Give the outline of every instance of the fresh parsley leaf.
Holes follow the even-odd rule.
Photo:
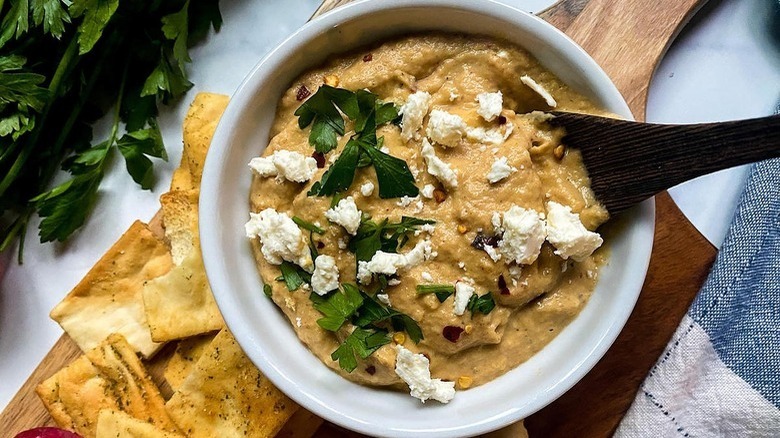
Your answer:
[[[327,122],[321,119],[316,119],[312,127],[309,139],[310,144],[314,145],[317,152],[326,153],[336,148],[337,146],[337,131]]]
[[[359,148],[356,140],[350,139],[337,159],[322,176],[321,180],[313,185],[308,193],[309,195],[324,196],[331,196],[338,192],[347,190],[352,184],[359,155]]]
[[[263,289],[264,295],[269,298],[272,298],[272,288],[268,283],[264,284]]]
[[[313,302],[315,308],[325,316],[316,321],[322,328],[331,331],[337,331],[357,310],[362,305],[364,300],[363,296],[355,285],[346,283],[341,285],[340,289],[325,297],[321,297],[314,293],[310,294],[310,298]]]
[[[357,356],[363,359],[367,358],[382,346],[388,344],[390,341],[386,331],[374,329],[365,329],[357,327],[354,330],[344,341],[331,355],[332,360],[339,362],[339,366],[347,372],[352,372],[357,366]]]
[[[293,216],[292,219],[300,228],[322,235],[325,231],[321,228],[312,223],[301,218],[297,216]]]
[[[28,0],[17,0],[11,3],[10,9],[6,14],[0,26],[0,47],[12,39],[17,39],[28,31],[29,25],[29,4]]]
[[[119,6],[119,0],[73,0],[69,7],[69,12],[72,18],[78,18],[83,17],[78,27],[78,34],[79,54],[83,55],[91,51],[102,35],[104,29]]]
[[[219,0],[199,0],[194,3],[190,4],[189,13],[189,35],[188,44],[192,46],[204,39],[207,35],[211,26],[216,32],[220,31],[223,20],[219,8]]]
[[[173,48],[173,57],[177,62],[180,70],[184,72],[185,64],[191,62],[188,52],[188,11],[190,2],[187,0],[179,11],[162,17],[162,30],[166,39],[174,41]]]
[[[63,241],[75,230],[83,224],[97,196],[97,190],[103,175],[100,170],[95,170],[76,176],[31,200],[35,205],[42,219],[39,234],[41,242],[47,242],[56,240]]]
[[[26,59],[22,56],[13,55],[0,57],[0,105],[5,106],[16,106],[20,111],[29,108],[37,112],[42,111],[49,97],[48,90],[39,86],[47,79],[43,76],[38,74],[21,71],[26,63]]]
[[[455,286],[448,284],[429,284],[423,285],[421,284],[416,286],[416,290],[418,295],[423,295],[432,293],[436,296],[440,303],[442,303],[450,296],[455,293]]]
[[[494,309],[496,305],[491,292],[488,292],[478,297],[477,294],[473,294],[470,298],[467,304],[467,309],[473,313],[471,314],[481,313],[487,315]]]
[[[339,109],[351,119],[355,119],[359,113],[357,101],[355,94],[348,90],[323,85],[297,109],[294,115],[299,117],[299,126],[302,130],[314,122],[309,138],[309,142],[317,152],[326,153],[334,149],[337,145],[337,135],[345,135],[345,123]]]
[[[384,103],[378,100],[378,96],[366,90],[358,90],[356,94],[359,110],[359,114],[355,120],[355,133],[362,133],[367,129],[376,131],[376,127],[392,121],[399,117],[398,108],[391,102]],[[373,113],[374,118],[372,123],[367,124],[368,118]]]
[[[284,260],[280,266],[282,280],[284,281],[288,290],[292,292],[298,289],[302,284],[311,282],[311,274],[310,274],[295,264],[285,261]]]
[[[33,22],[36,27],[43,25],[43,29],[44,33],[49,34],[58,39],[62,36],[65,31],[65,25],[70,22],[70,17],[62,6],[63,2],[60,0],[30,0],[30,8]]]
[[[416,321],[407,315],[389,306],[387,306],[375,299],[363,293],[363,303],[357,311],[355,317],[353,317],[352,322],[356,326],[364,328],[387,321],[390,321],[393,327],[397,331],[405,331],[416,344],[424,338],[422,332]]]
[[[166,103],[171,99],[182,95],[194,85],[188,80],[184,71],[179,68],[178,63],[173,63],[171,59],[166,55],[166,51],[162,49],[159,63],[145,81],[141,93],[141,97],[148,96],[157,95],[160,100]]]
[[[406,196],[413,197],[418,196],[420,190],[416,187],[414,178],[406,162],[398,158],[388,155],[373,147],[367,147],[363,146],[361,149],[370,156],[377,175],[377,180],[379,187],[379,196],[383,199],[394,198]]]
[[[147,156],[159,158],[167,161],[167,155],[159,128],[156,123],[153,122],[150,128],[127,133],[118,140],[117,145],[120,152],[125,159],[127,169],[134,181],[144,189],[151,190],[154,181],[153,166],[151,161]]]
[[[396,252],[405,244],[408,239],[408,235],[414,233],[420,225],[435,224],[435,221],[403,216],[399,222],[391,224],[387,218],[378,223],[367,217],[362,218],[360,225],[355,235],[351,237],[348,245],[348,249],[355,254],[357,261],[369,261],[377,251],[381,250],[387,252]]]

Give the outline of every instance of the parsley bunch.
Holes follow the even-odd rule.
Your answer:
[[[168,159],[156,119],[159,103],[167,103],[183,95],[193,85],[187,78],[185,67],[191,60],[187,49],[205,37],[211,28],[219,30],[222,22],[217,0],[163,0],[147,1],[91,0],[17,0],[0,3],[0,248],[5,249],[25,234],[29,220],[35,212],[42,217],[39,233],[41,242],[63,241],[84,224],[95,200],[108,163],[116,151],[122,156],[132,179],[145,190],[154,184],[153,158]],[[107,138],[93,141],[92,123],[107,114],[112,122]],[[53,177],[61,168],[71,174],[70,178],[47,191]]]
[[[324,85],[295,111],[301,129],[312,126],[308,141],[320,154],[329,152],[337,147],[337,135],[344,135],[346,127],[342,113],[354,123],[355,134],[351,136],[338,158],[323,175],[320,181],[313,184],[308,194],[318,196],[333,196],[348,189],[352,184],[357,168],[372,165],[376,172],[380,198],[386,199],[407,196],[413,197],[418,195],[419,191],[415,184],[414,178],[406,162],[381,151],[383,138],[378,139],[376,133],[377,127],[391,122],[396,123],[400,120],[397,108],[391,103],[381,102],[375,94],[365,90],[351,91]]]

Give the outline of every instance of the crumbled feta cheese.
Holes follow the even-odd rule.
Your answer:
[[[390,154],[390,149],[386,146],[382,146],[380,149],[381,152],[385,154]]]
[[[340,154],[336,153],[333,153],[328,160],[330,164],[336,163],[334,162],[339,158]]]
[[[509,176],[513,173],[517,171],[517,168],[509,165],[506,157],[498,157],[493,163],[490,170],[487,175],[487,178],[490,183],[493,184]]]
[[[467,130],[467,127],[464,121],[460,116],[441,110],[435,109],[430,114],[426,132],[428,137],[434,141],[445,147],[455,147],[459,145]]]
[[[531,264],[537,259],[542,245],[546,237],[544,216],[536,211],[514,205],[503,214],[503,220],[500,228],[503,234],[498,249],[505,258],[505,263]]]
[[[449,93],[449,99],[451,102],[456,100],[460,97],[458,93],[453,90],[450,90]]]
[[[344,238],[338,239],[337,244],[339,248],[343,250],[348,248],[348,240],[345,236]]]
[[[459,316],[464,314],[468,302],[471,297],[475,292],[475,288],[471,285],[463,281],[458,281],[455,285],[454,310],[454,314]]]
[[[509,55],[507,51],[503,50],[501,50],[495,54],[500,58],[505,59],[509,59]]]
[[[502,112],[503,99],[501,91],[493,93],[485,92],[478,94],[476,98],[479,103],[479,108],[476,112],[487,121],[489,122],[495,119]]]
[[[300,317],[296,317],[296,326],[300,328],[302,325],[302,318]]]
[[[424,159],[426,161],[428,173],[435,177],[447,187],[450,188],[456,188],[458,184],[457,174],[451,168],[448,164],[436,156],[434,149],[426,137],[422,142],[422,148],[421,152]]]
[[[415,354],[401,345],[397,345],[396,350],[397,354],[396,359],[395,372],[409,387],[411,395],[419,399],[424,403],[427,399],[432,399],[443,403],[447,403],[453,399],[455,395],[454,382],[445,382],[440,379],[432,379],[430,373],[430,361],[422,354]]]
[[[515,265],[511,265],[509,268],[509,272],[510,276],[514,279],[519,279],[522,274],[522,268],[519,266]]]
[[[400,284],[401,282],[400,280],[396,278],[391,278],[393,279],[388,280],[388,286],[396,286]]]
[[[419,229],[415,230],[414,235],[418,236],[423,233],[427,233],[430,235],[434,234],[435,229],[435,225],[431,224],[425,224],[421,226],[420,225]]]
[[[338,288],[339,270],[334,258],[332,256],[324,255],[320,255],[315,260],[315,269],[311,279],[311,285],[315,293],[321,296],[326,294],[331,291]]]
[[[290,297],[285,297],[284,301],[287,308],[292,311],[296,311],[296,305],[294,300]]]
[[[571,258],[580,263],[602,245],[603,240],[599,234],[586,229],[582,223],[579,214],[572,212],[570,206],[564,206],[551,200],[547,205],[547,239],[556,249],[555,253],[565,259]]]
[[[553,107],[553,108],[557,107],[557,102],[549,92],[532,78],[527,75],[521,76],[521,82],[530,88],[538,94],[544,99],[548,106]]]
[[[459,262],[458,263],[459,268],[464,269],[462,270],[466,270],[465,263],[466,262],[461,261]]]
[[[254,172],[263,177],[275,176],[279,179],[286,179],[290,181],[301,183],[308,181],[317,170],[316,160],[311,157],[307,157],[297,152],[286,150],[281,150],[274,152],[270,157],[260,157],[254,158],[249,162],[249,166]]]
[[[434,193],[435,187],[431,184],[426,184],[421,191],[421,194],[424,198],[431,199],[434,197]]]
[[[382,294],[376,294],[376,297],[378,301],[387,306],[391,306],[391,301],[390,303],[389,295],[385,293],[380,293]]]
[[[484,152],[486,149],[485,143],[496,146],[500,146],[510,136],[514,129],[514,124],[507,122],[503,127],[486,129],[483,127],[467,128],[467,137],[471,142],[482,143],[480,150]]]
[[[311,273],[312,268],[312,261],[306,238],[298,227],[287,214],[276,212],[272,207],[257,213],[250,213],[250,219],[245,226],[246,235],[249,239],[259,237],[262,245],[261,251],[267,261],[272,264],[279,265],[285,260],[295,264]]]
[[[421,273],[421,277],[423,281],[425,281],[429,283],[431,283],[434,281],[432,276],[429,272],[425,271]]]
[[[367,284],[371,281],[373,274],[377,274],[394,275],[401,269],[413,267],[433,258],[437,255],[433,250],[430,240],[426,239],[418,242],[414,248],[405,254],[389,253],[380,250],[375,253],[370,261],[358,261],[358,269],[357,278],[360,283]]]
[[[502,224],[501,214],[497,212],[494,212],[491,218],[491,223],[494,228],[494,232],[500,233],[501,231],[501,222]]]
[[[484,245],[483,249],[493,261],[493,262],[497,262],[501,259],[502,255],[497,251],[497,249],[489,245]]]
[[[344,227],[347,232],[352,235],[355,235],[360,223],[362,213],[357,207],[352,196],[347,196],[349,197],[340,200],[336,206],[326,211],[325,215],[328,220]]]
[[[418,131],[422,125],[423,119],[428,113],[431,97],[429,93],[417,91],[409,96],[406,103],[399,108],[399,112],[402,116],[401,127],[401,137],[404,141],[408,141],[412,138],[419,139],[420,136]]]
[[[373,192],[375,187],[373,183],[370,181],[368,181],[361,185],[360,190],[361,194],[365,197],[370,197]]]

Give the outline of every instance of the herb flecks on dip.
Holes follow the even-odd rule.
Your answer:
[[[247,227],[267,294],[286,314],[303,343],[327,365],[350,380],[369,385],[408,388],[415,397],[448,402],[458,390],[488,382],[527,360],[555,337],[583,308],[594,289],[602,258],[600,236],[593,231],[609,217],[595,199],[579,153],[561,145],[562,129],[549,126],[547,109],[603,113],[559,80],[523,50],[502,41],[450,35],[418,35],[395,40],[369,51],[342,57],[299,77],[281,100],[267,149],[249,164],[254,174],[250,200],[252,215]]]

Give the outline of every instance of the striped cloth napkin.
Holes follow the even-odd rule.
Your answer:
[[[650,372],[616,433],[616,437],[780,437],[780,158],[755,164],[737,208],[736,215],[708,278],[661,357]]]

